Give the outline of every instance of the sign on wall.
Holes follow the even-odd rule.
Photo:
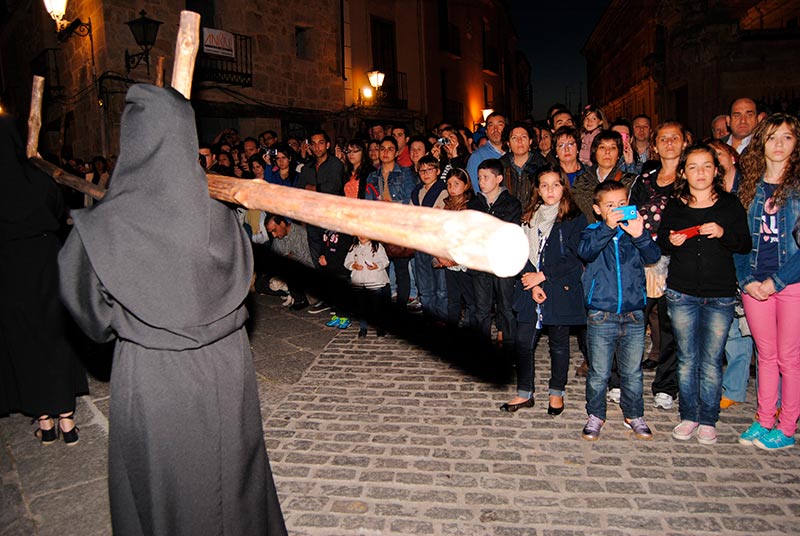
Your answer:
[[[234,41],[234,35],[225,31],[212,28],[203,28],[203,50],[205,54],[231,59],[235,59]]]

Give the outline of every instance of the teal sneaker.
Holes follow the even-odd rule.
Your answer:
[[[740,435],[738,439],[738,442],[743,445],[752,445],[755,440],[765,436],[771,431],[762,426],[758,421],[754,421],[747,430]]]
[[[347,329],[351,324],[351,322],[349,318],[345,317],[339,317],[338,328],[341,329]]]
[[[795,443],[794,437],[786,437],[779,429],[775,428],[765,435],[753,441],[753,444],[758,447],[765,450],[778,450],[793,447]]]
[[[328,327],[338,327],[340,322],[340,316],[339,318],[336,314],[332,314],[331,318],[325,325]]]

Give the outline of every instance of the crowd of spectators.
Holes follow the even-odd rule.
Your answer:
[[[548,413],[558,416],[564,407],[564,383],[569,364],[568,338],[575,335],[584,361],[574,373],[589,377],[587,407],[590,417],[583,439],[596,439],[605,420],[605,400],[622,405],[627,425],[642,440],[652,437],[635,400],[643,396],[633,377],[644,369],[656,369],[651,407],[669,411],[678,399],[682,421],[672,437],[714,443],[719,412],[744,401],[755,346],[765,379],[759,382],[759,414],[739,441],[769,449],[791,446],[800,405],[800,341],[797,330],[785,329],[787,318],[796,320],[800,295],[800,256],[791,234],[800,213],[800,152],[797,117],[762,110],[752,98],[740,98],[708,125],[708,132],[693,132],[675,120],[653,125],[648,115],[610,118],[597,106],[587,106],[576,116],[557,103],[542,121],[512,121],[500,112],[492,112],[478,132],[444,122],[423,133],[412,133],[406,125],[377,122],[351,139],[333,139],[323,129],[298,137],[283,137],[271,130],[245,137],[230,127],[200,146],[198,161],[207,172],[353,198],[417,205],[446,210],[476,209],[522,226],[530,240],[530,263],[520,276],[500,279],[421,252],[311,226],[276,215],[240,209],[240,220],[251,235],[256,250],[255,291],[285,294],[284,304],[296,311],[331,314],[330,327],[347,329],[352,315],[360,317],[359,337],[367,336],[365,317],[388,301],[396,311],[420,313],[429,325],[471,330],[517,361],[518,395],[501,408],[509,412],[533,406],[532,353],[540,334],[549,332],[552,364]],[[587,229],[617,229],[617,239],[630,237],[642,256],[645,301],[640,312],[651,342],[646,352],[644,343],[634,366],[618,352],[605,371],[592,356],[592,313],[592,291],[580,277],[593,261],[578,253]],[[381,299],[351,299],[314,284],[312,272],[324,272],[330,282],[353,282]],[[267,249],[301,264],[306,270],[276,278]],[[723,309],[716,331],[697,328],[686,316],[709,314],[711,301]],[[598,203],[617,198],[636,208],[637,217],[623,221]],[[96,157],[91,171],[94,182],[108,182],[109,162]],[[676,221],[696,230],[676,244]],[[710,265],[688,264],[687,249]],[[386,331],[385,316],[374,313],[380,335]],[[656,249],[641,250],[641,235]],[[573,307],[576,294],[585,308]],[[568,283],[553,283],[572,273]],[[695,304],[682,310],[680,300]],[[638,279],[630,272],[620,278]],[[653,263],[653,250],[662,252]]]

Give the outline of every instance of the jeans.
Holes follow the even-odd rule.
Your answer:
[[[750,365],[753,352],[753,337],[742,335],[739,324],[739,319],[734,317],[728,333],[728,338],[724,350],[727,362],[723,375],[722,386],[724,396],[731,400],[743,403],[746,399],[746,393],[750,375]]]
[[[542,332],[535,329],[535,323],[527,322],[518,322],[516,330],[516,341],[515,345],[516,361],[517,387],[519,397],[528,399],[532,397],[535,390],[534,382],[535,378],[535,363],[534,353]],[[570,326],[547,326],[551,365],[551,371],[549,383],[549,395],[564,396],[570,362],[569,341]]]
[[[491,311],[493,302],[496,306],[497,326],[499,331],[502,331],[504,344],[509,345],[515,340],[516,323],[514,319],[511,304],[515,278],[504,278],[481,272],[476,272],[473,277],[476,312],[476,323],[480,334],[488,340],[491,336]]]
[[[401,310],[405,310],[410,294],[410,289],[411,283],[410,279],[409,266],[410,258],[390,258],[391,265],[393,265],[396,277],[396,288],[397,295],[396,304]]]
[[[433,268],[432,264],[433,256],[429,254],[417,251],[414,257],[414,271],[418,293],[425,315],[443,321],[447,318],[447,304],[448,297],[445,268]]]
[[[800,410],[800,282],[785,286],[781,291],[770,296],[764,301],[759,301],[747,295],[743,295],[743,303],[746,315],[758,353],[757,361],[758,365],[758,400],[757,421],[766,428],[772,428],[777,424],[775,415],[779,398],[781,403],[781,412],[777,427],[784,435],[791,437],[795,434]]]
[[[720,404],[722,389],[722,358],[736,303],[736,297],[698,297],[667,289],[666,298],[678,355],[679,411],[681,419],[700,423],[702,425],[715,426],[719,418]]]
[[[587,413],[606,420],[606,393],[613,358],[616,354],[621,383],[621,407],[625,418],[632,419],[642,417],[644,413],[643,394],[643,375],[641,367],[642,354],[644,349],[645,317],[641,310],[618,314],[605,311],[590,309],[588,312],[587,335],[589,369],[586,384],[586,407]]]
[[[464,318],[464,327],[473,327],[475,324],[475,304],[472,277],[468,272],[445,269],[445,274],[447,289],[447,311],[448,309],[447,322],[452,326],[458,326],[462,308],[462,299],[465,307]]]

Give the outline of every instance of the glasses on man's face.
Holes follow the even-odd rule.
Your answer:
[[[432,172],[436,172],[438,170],[435,168],[430,167],[428,168],[420,168],[419,171],[420,174],[427,174]]]
[[[567,142],[564,142],[557,145],[557,148],[562,149],[569,147],[575,147],[577,142],[571,141]]]

